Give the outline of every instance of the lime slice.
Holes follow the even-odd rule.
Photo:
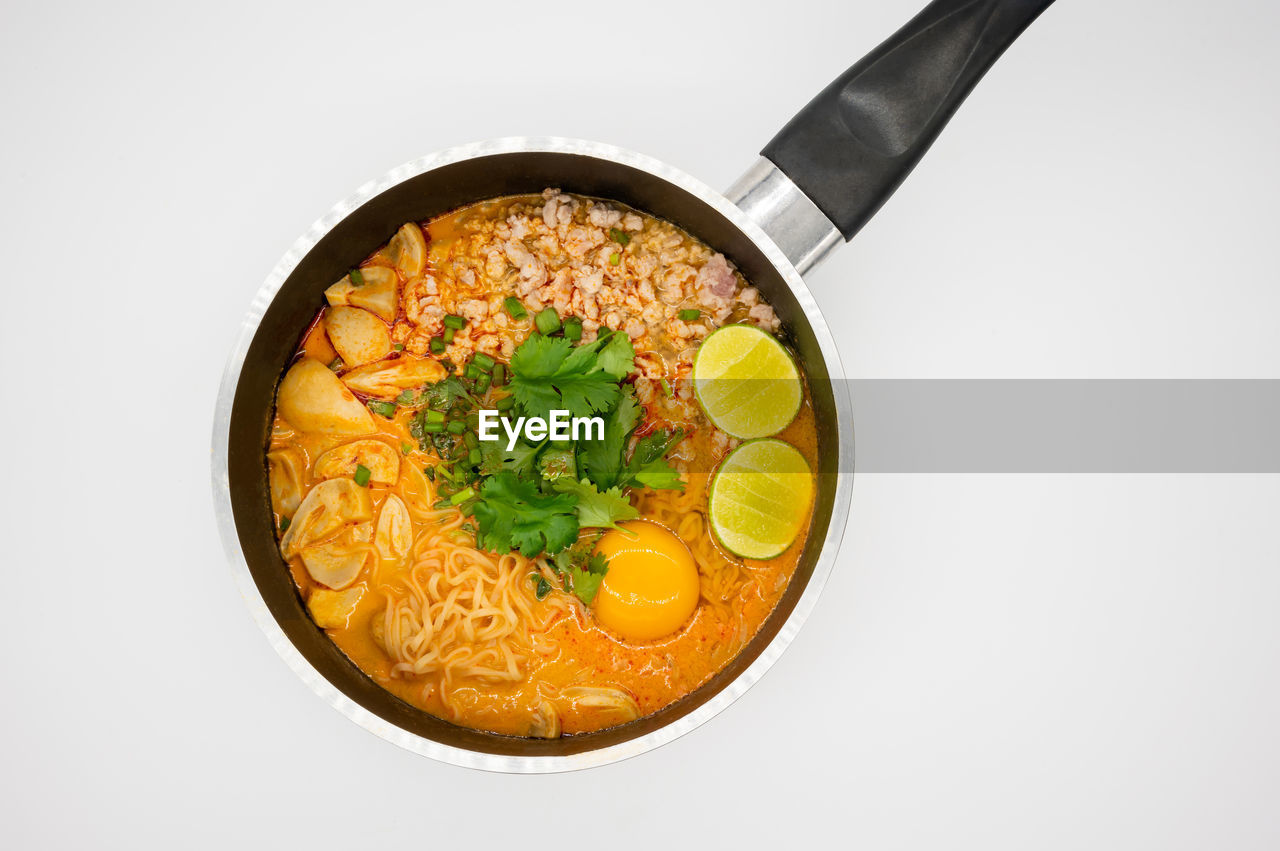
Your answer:
[[[717,428],[735,437],[749,439],[776,434],[792,422],[799,410],[802,398],[802,388],[796,364],[781,343],[771,335],[751,325],[736,324],[723,327],[707,337],[698,349],[693,366],[693,378],[695,393],[706,415]]]
[[[726,457],[710,483],[709,514],[712,530],[723,547],[739,556],[761,560],[776,557],[790,547],[805,526],[814,493],[814,481],[809,466],[800,452],[789,444],[777,439],[760,439],[743,443]]]

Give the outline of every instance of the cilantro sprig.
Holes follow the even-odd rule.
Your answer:
[[[579,526],[590,528],[616,528],[619,522],[634,519],[639,516],[638,510],[633,507],[621,488],[616,487],[601,491],[594,484],[587,480],[577,480],[570,477],[561,477],[552,483],[553,488],[557,493],[574,495],[576,502],[576,510]]]
[[[529,415],[546,417],[552,409],[568,410],[573,417],[585,417],[611,410],[618,402],[621,382],[634,368],[634,350],[626,335],[616,334],[601,337],[589,344],[575,346],[570,339],[536,334],[530,336],[512,355],[510,366],[512,377],[510,387],[517,404]]]
[[[479,492],[480,499],[470,508],[478,525],[478,541],[484,548],[499,552],[517,550],[527,557],[534,557],[545,550],[553,553],[569,547],[577,538],[579,529],[575,498],[569,494],[556,493],[546,494],[533,482],[521,479],[509,471],[502,471],[484,480]]]

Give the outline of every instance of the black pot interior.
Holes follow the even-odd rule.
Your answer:
[[[527,756],[563,756],[615,745],[656,730],[697,709],[741,674],[769,644],[792,611],[811,576],[830,522],[835,492],[839,440],[835,407],[825,362],[807,318],[779,272],[749,238],[713,207],[664,179],[628,166],[583,155],[555,153],[506,153],[473,159],[432,170],[384,191],[342,220],[303,258],[268,307],[249,348],[235,394],[229,428],[229,486],[237,532],[249,569],[267,606],[293,645],[331,684],[362,707],[406,731],[451,746],[495,754]],[[406,221],[428,219],[478,200],[514,194],[541,192],[545,187],[620,201],[683,227],[731,259],[774,306],[805,369],[817,415],[821,467],[814,523],[795,575],[778,606],[743,653],[706,684],[664,710],[631,723],[600,732],[546,740],[517,738],[475,731],[443,721],[392,696],[356,667],[310,619],[276,544],[270,509],[265,457],[273,411],[275,387],[323,300],[323,290],[383,243]]]

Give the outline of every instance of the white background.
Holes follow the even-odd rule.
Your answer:
[[[0,33],[0,237],[6,269],[0,355],[5,376],[0,737],[0,845],[17,848],[472,847],[804,846],[811,841],[865,849],[1275,848],[1280,841],[1278,476],[861,476],[839,566],[810,624],[763,682],[708,726],[654,753],[601,770],[551,777],[496,776],[439,765],[376,739],[322,704],[274,655],[238,597],[212,524],[208,453],[215,391],[239,321],[268,270],[310,223],[361,183],[425,152],[490,136],[548,133],[599,139],[654,155],[723,188],[812,93],[913,15],[920,0],[779,3],[7,4]],[[861,235],[810,278],[853,377],[1279,377],[1277,242],[1280,54],[1272,2],[1059,2],[998,62],[909,181]]]

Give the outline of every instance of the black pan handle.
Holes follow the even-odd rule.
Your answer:
[[[761,153],[798,186],[837,227],[849,241],[895,191],[988,68],[1053,0],[935,0],[899,31],[828,86],[784,127]]]

